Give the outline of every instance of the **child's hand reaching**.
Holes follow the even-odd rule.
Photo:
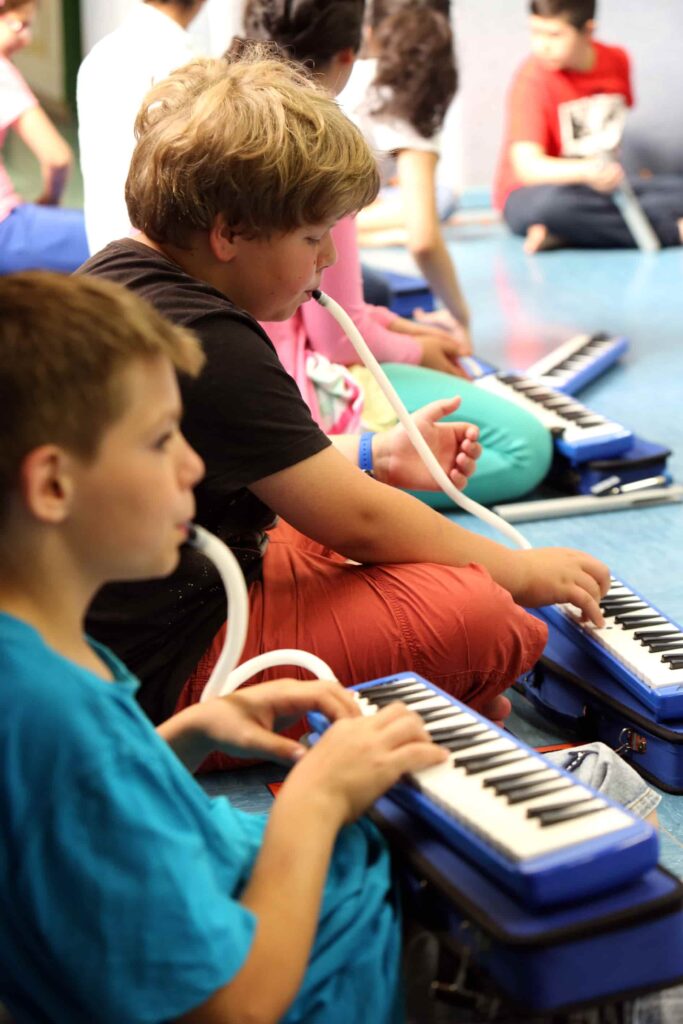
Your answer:
[[[283,729],[297,721],[310,711],[319,711],[332,721],[345,717],[359,717],[360,711],[352,694],[339,683],[330,681],[282,679],[237,690],[228,696],[204,704],[212,717],[206,733],[214,748],[237,757],[262,757],[273,760],[290,762],[302,756],[306,748],[295,740],[278,734],[278,729]]]
[[[476,461],[481,454],[482,448],[478,441],[479,433],[478,428],[472,424],[462,421],[442,423],[438,421],[454,412],[460,404],[460,398],[456,396],[452,399],[438,400],[427,405],[412,415],[414,421],[444,470],[457,488],[463,489],[476,468]],[[415,449],[405,430],[400,424],[390,430],[377,435],[374,439],[374,459],[376,476],[383,482],[396,487],[415,489],[436,490],[438,486]]]
[[[186,708],[161,725],[158,730],[187,767],[193,771],[210,752],[220,751],[236,757],[261,758],[289,763],[302,756],[306,749],[295,740],[279,735],[277,730],[295,722],[312,710],[319,711],[332,721],[345,717],[358,717],[360,712],[353,695],[339,683],[330,681],[283,679],[240,689],[225,697],[220,697]]]

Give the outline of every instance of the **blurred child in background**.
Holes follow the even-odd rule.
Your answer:
[[[88,252],[82,211],[58,208],[73,158],[70,148],[40,105],[11,58],[31,41],[32,26],[37,12],[37,3],[32,0],[1,0],[0,5],[0,149],[10,129],[18,136],[39,162],[42,179],[42,191],[34,202],[28,203],[17,193],[0,157],[0,274],[35,267],[70,273],[82,263]]]
[[[518,70],[509,92],[506,133],[497,174],[495,201],[513,232],[525,236],[525,250],[531,253],[563,245],[591,248],[633,248],[636,243],[612,197],[625,175],[618,157],[627,111],[633,104],[629,57],[623,49],[595,41],[596,0],[532,0],[529,6],[532,53]],[[633,180],[632,186],[663,247],[679,245],[683,237],[683,176],[665,175]]]

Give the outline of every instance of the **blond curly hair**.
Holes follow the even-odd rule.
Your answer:
[[[156,242],[186,246],[193,232],[209,231],[220,213],[228,226],[249,237],[267,237],[274,233],[287,232],[307,224],[318,224],[359,211],[376,197],[380,185],[376,161],[359,130],[345,116],[335,102],[300,69],[261,45],[242,50],[239,57],[197,60],[176,71],[148,92],[135,123],[137,141],[126,185],[126,197],[131,223]]]

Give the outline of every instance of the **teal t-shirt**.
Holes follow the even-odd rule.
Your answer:
[[[0,614],[0,817],[4,826],[0,853],[0,1000],[7,1004],[16,1020],[68,1024],[164,1022],[200,1004],[237,973],[250,952],[256,921],[238,901],[261,845],[266,817],[237,811],[225,798],[210,799],[156,733],[135,702],[136,681],[108,650],[97,648],[116,676],[113,685],[68,661],[47,646],[35,630],[11,616]],[[285,1018],[286,1022],[382,1024],[399,1020],[399,935],[385,843],[367,821],[341,832],[331,863],[316,940],[303,987]]]

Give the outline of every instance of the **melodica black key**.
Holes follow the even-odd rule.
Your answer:
[[[487,374],[473,381],[474,385],[519,405],[537,418],[553,433],[558,450],[576,463],[597,459],[604,459],[620,455],[632,445],[633,435],[630,430],[590,410],[574,399],[542,385],[525,375],[499,372]]]
[[[412,774],[390,790],[389,796],[437,829],[443,840],[470,859],[528,905],[538,908],[575,900],[620,886],[625,880],[637,878],[657,861],[657,836],[651,827],[549,762],[537,752],[418,675],[403,673],[354,687],[363,715],[377,714],[394,695],[410,695],[412,711],[420,715],[434,740],[450,751],[447,762]],[[317,712],[308,715],[312,730],[321,733],[330,723]]]
[[[662,612],[627,583],[613,576],[608,593],[601,602],[606,624],[601,628],[580,621],[580,612],[570,605],[558,605],[540,609],[541,616],[557,627],[581,648],[589,653],[652,712],[659,722],[683,718],[683,663],[676,653],[683,644],[683,630],[679,624]]]

